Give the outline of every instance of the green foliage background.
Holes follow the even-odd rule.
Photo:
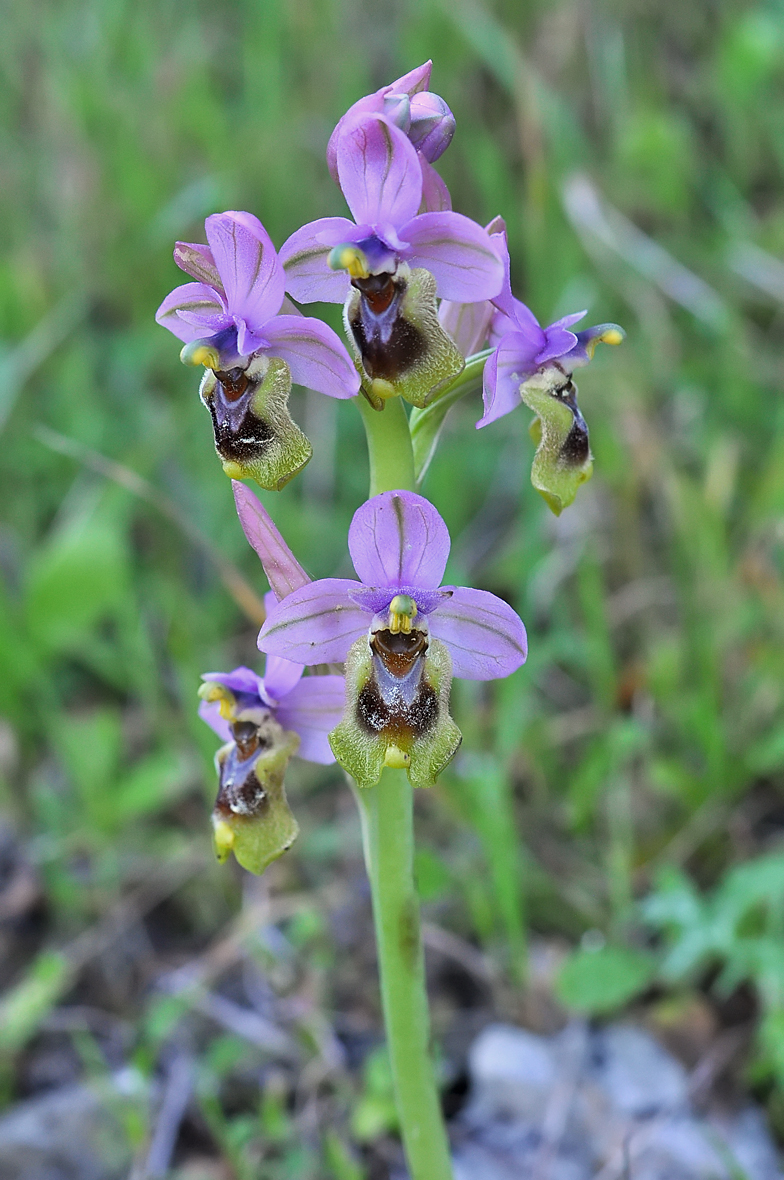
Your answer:
[[[159,301],[180,280],[170,256],[173,239],[202,240],[204,216],[227,207],[255,211],[279,245],[302,222],[344,210],[323,159],[330,128],[354,99],[432,56],[433,86],[456,111],[458,134],[440,166],[458,209],[483,222],[502,212],[509,227],[515,289],[544,323],[586,305],[590,322],[619,321],[629,333],[623,349],[601,349],[578,383],[596,458],[594,478],[557,522],[527,482],[532,453],[525,410],[477,434],[478,403],[455,410],[423,490],[444,513],[454,541],[449,574],[505,595],[529,624],[529,665],[498,686],[459,685],[454,706],[470,751],[434,793],[441,843],[423,842],[421,883],[426,896],[451,899],[453,922],[519,979],[525,970],[525,927],[575,940],[592,928],[611,944],[600,969],[620,972],[617,1004],[644,987],[658,969],[636,905],[668,867],[709,891],[737,864],[764,854],[779,857],[784,779],[784,194],[784,5],[740,2],[445,0],[373,4],[352,0],[232,0],[220,5],[159,0],[45,0],[35,7],[11,0],[0,37],[0,504],[0,803],[43,881],[49,916],[43,955],[99,920],[134,881],[207,851],[214,737],[195,717],[199,672],[255,660],[254,632],[220,580],[221,561],[234,562],[262,593],[264,577],[240,530],[192,373],[178,364],[176,342],[152,320]],[[349,573],[345,529],[367,486],[364,440],[355,407],[300,392],[292,402],[317,454],[304,475],[265,503],[314,577]],[[290,872],[306,880],[339,872],[348,820],[322,815],[324,797],[345,790],[337,773],[299,767],[289,790],[306,833]],[[41,958],[8,968],[5,986],[32,990],[28,1032],[74,977]],[[784,1085],[784,964],[774,986],[760,986],[769,1031],[760,1067]],[[213,930],[235,911],[239,887],[232,875],[207,867],[193,923]],[[92,451],[127,466],[165,497],[168,514],[96,470]],[[216,563],[176,520],[179,512],[220,555]],[[731,951],[707,940],[702,965]],[[667,904],[645,911],[670,929]],[[3,1051],[12,1055],[25,1040],[18,1027]],[[698,982],[693,958],[677,986]],[[735,977],[758,980],[752,962]],[[778,885],[764,898],[781,907]]]

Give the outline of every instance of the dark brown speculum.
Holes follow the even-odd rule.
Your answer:
[[[364,368],[370,378],[394,381],[419,361],[426,348],[426,342],[420,330],[402,314],[402,304],[406,289],[406,282],[388,274],[370,275],[367,279],[352,279],[352,284],[360,293],[360,298],[349,318],[349,326],[361,355]]]
[[[370,641],[373,657],[373,674],[360,692],[357,702],[357,720],[365,731],[374,736],[383,735],[388,741],[405,749],[417,738],[431,730],[438,718],[438,695],[424,677],[425,660],[428,644],[427,633],[417,630],[406,633],[384,629],[374,633]]]

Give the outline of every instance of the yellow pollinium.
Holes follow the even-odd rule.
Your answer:
[[[595,351],[596,344],[603,343],[616,346],[621,344],[625,338],[625,334],[621,328],[614,324],[610,324],[606,326],[605,330],[588,341],[586,345],[586,350],[590,359],[592,359]]]
[[[193,366],[203,365],[207,369],[216,370],[220,368],[219,355],[216,349],[197,340],[185,345],[180,351],[180,359],[182,363]]]
[[[224,862],[234,847],[235,843],[235,833],[231,826],[225,821],[221,819],[217,819],[213,817],[213,837],[216,856],[220,863]]]
[[[407,634],[411,632],[413,621],[417,614],[417,605],[409,595],[397,594],[392,600],[389,607],[389,630],[393,633],[402,633]]]
[[[205,682],[198,688],[198,695],[201,700],[209,703],[218,702],[220,714],[223,719],[229,721],[233,720],[236,707],[236,699],[233,693],[222,684],[215,682]]]
[[[346,270],[352,278],[366,279],[370,275],[367,258],[363,251],[353,244],[342,244],[333,248],[327,261],[332,270]]]

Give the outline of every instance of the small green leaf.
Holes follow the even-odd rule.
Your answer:
[[[597,1013],[609,1012],[622,1006],[639,993],[650,983],[656,968],[655,960],[651,956],[629,948],[608,945],[596,950],[581,949],[573,953],[564,964],[556,984],[556,995],[568,1007],[578,1012]]]

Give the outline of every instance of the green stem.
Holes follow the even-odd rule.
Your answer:
[[[370,498],[384,491],[401,490],[413,490],[415,486],[413,455],[409,425],[402,399],[395,397],[388,400],[381,411],[374,410],[361,393],[356,400],[364,422],[368,445],[370,469]]]
[[[425,407],[413,410],[410,419],[410,429],[414,458],[414,465],[417,484],[422,482],[435,452],[447,413],[457,401],[466,396],[482,391],[484,366],[492,350],[486,350],[468,357],[464,368],[447,388]]]
[[[452,1180],[452,1170],[447,1138],[429,1052],[429,1018],[420,927],[418,899],[413,878],[413,792],[404,771],[386,769],[378,786],[356,793],[359,800],[366,863],[371,886],[386,1033],[404,1145],[412,1180]]]
[[[365,859],[371,886],[384,1019],[400,1124],[411,1180],[453,1180],[448,1142],[430,1055],[429,1016],[417,893],[414,881],[413,791],[405,771],[386,768],[377,786],[356,792],[362,822]],[[391,490],[413,490],[415,483],[413,454],[408,418],[400,398],[387,400],[383,411],[375,411],[361,394],[357,400],[367,433],[370,467],[370,497]]]

